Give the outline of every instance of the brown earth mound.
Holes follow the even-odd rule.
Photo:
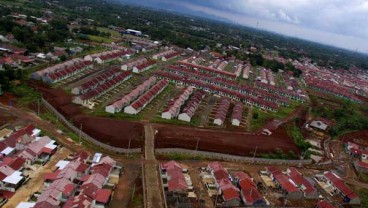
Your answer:
[[[5,105],[10,105],[10,104],[14,105],[16,102],[16,97],[10,93],[8,92],[4,92],[2,96],[0,96],[0,103],[4,104]]]
[[[128,148],[129,138],[131,141],[130,148],[137,148],[143,146],[143,139],[144,134],[142,124],[137,122],[129,122],[120,120],[105,118],[83,115],[79,115],[72,118],[75,124],[76,122],[76,126],[81,126],[79,125],[83,123],[82,130],[92,137],[95,138],[104,143],[116,147],[121,147]]]
[[[270,136],[236,131],[221,131],[215,130],[184,127],[180,127],[172,125],[154,124],[155,129],[159,132],[156,135],[155,146],[158,148],[168,148],[173,147],[189,149],[195,149],[199,137],[198,150],[199,150],[246,156],[252,156],[257,147],[257,154],[274,152],[277,147],[285,152],[292,151],[299,154],[299,150],[291,139],[286,134],[284,129],[280,128]]]
[[[353,142],[359,145],[364,146],[368,146],[368,130],[362,130],[364,131],[360,131],[348,133],[341,136],[340,139],[343,143],[349,142]]]

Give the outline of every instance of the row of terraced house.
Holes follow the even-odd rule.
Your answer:
[[[53,172],[48,173],[44,175],[44,180],[43,189],[40,194],[33,195],[37,200],[30,199],[28,202],[22,202],[17,206],[21,207],[44,208],[63,208],[82,207],[101,208],[108,207],[112,197],[113,192],[121,174],[122,168],[117,162],[108,156],[102,157],[102,153],[97,153],[93,156],[84,151],[81,151],[69,156],[63,160],[58,161]]]
[[[32,125],[28,125],[19,129],[5,129],[1,130],[9,133],[4,136],[0,142],[0,150],[1,154],[0,161],[0,193],[4,198],[13,196],[8,192],[13,193],[30,179],[29,177],[30,171],[35,171],[38,167],[47,163],[55,152],[56,152],[59,145],[47,136],[41,136],[41,130],[37,129]]]

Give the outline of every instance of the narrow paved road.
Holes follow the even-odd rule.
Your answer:
[[[146,163],[144,164],[145,178],[145,186],[146,190],[144,190],[146,193],[146,208],[159,208],[163,207],[163,201],[161,185],[160,179],[158,171],[158,164],[155,157],[154,150],[154,139],[155,133],[153,128],[151,124],[147,123],[144,128],[145,128],[145,155]]]

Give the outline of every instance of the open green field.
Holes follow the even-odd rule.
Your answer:
[[[110,38],[103,37],[99,36],[92,35],[88,35],[88,39],[95,42],[104,43],[110,43],[114,42],[114,39]]]
[[[267,120],[272,119],[280,119],[280,120],[285,118],[294,111],[297,107],[301,105],[302,104],[295,101],[291,101],[290,106],[286,107],[282,107],[276,112],[266,112],[262,110],[255,108],[253,110],[253,115],[258,114],[258,118],[254,118],[254,116],[252,116],[251,122],[250,123],[250,127],[251,131],[254,131],[260,128],[265,124]]]
[[[121,38],[121,34],[117,31],[107,28],[103,27],[97,27],[96,29],[101,32],[110,33],[112,38]]]

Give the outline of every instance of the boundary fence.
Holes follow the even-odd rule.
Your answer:
[[[129,149],[114,147],[103,143],[93,138],[81,130],[76,127],[69,121],[51,105],[48,101],[43,98],[42,97],[42,102],[48,110],[49,110],[64,124],[72,131],[76,134],[81,136],[82,138],[88,142],[98,146],[106,150],[115,152],[120,154],[123,153],[127,154],[134,153],[141,153],[141,148],[133,148]]]
[[[273,159],[261,158],[238,156],[226,154],[212,152],[202,151],[198,151],[186,149],[178,148],[158,148],[154,150],[158,154],[174,154],[172,153],[188,155],[195,157],[203,157],[211,159],[228,161],[237,162],[242,162],[260,164],[264,164],[285,165],[307,165],[312,164],[312,160],[311,159],[305,160],[291,160]]]

